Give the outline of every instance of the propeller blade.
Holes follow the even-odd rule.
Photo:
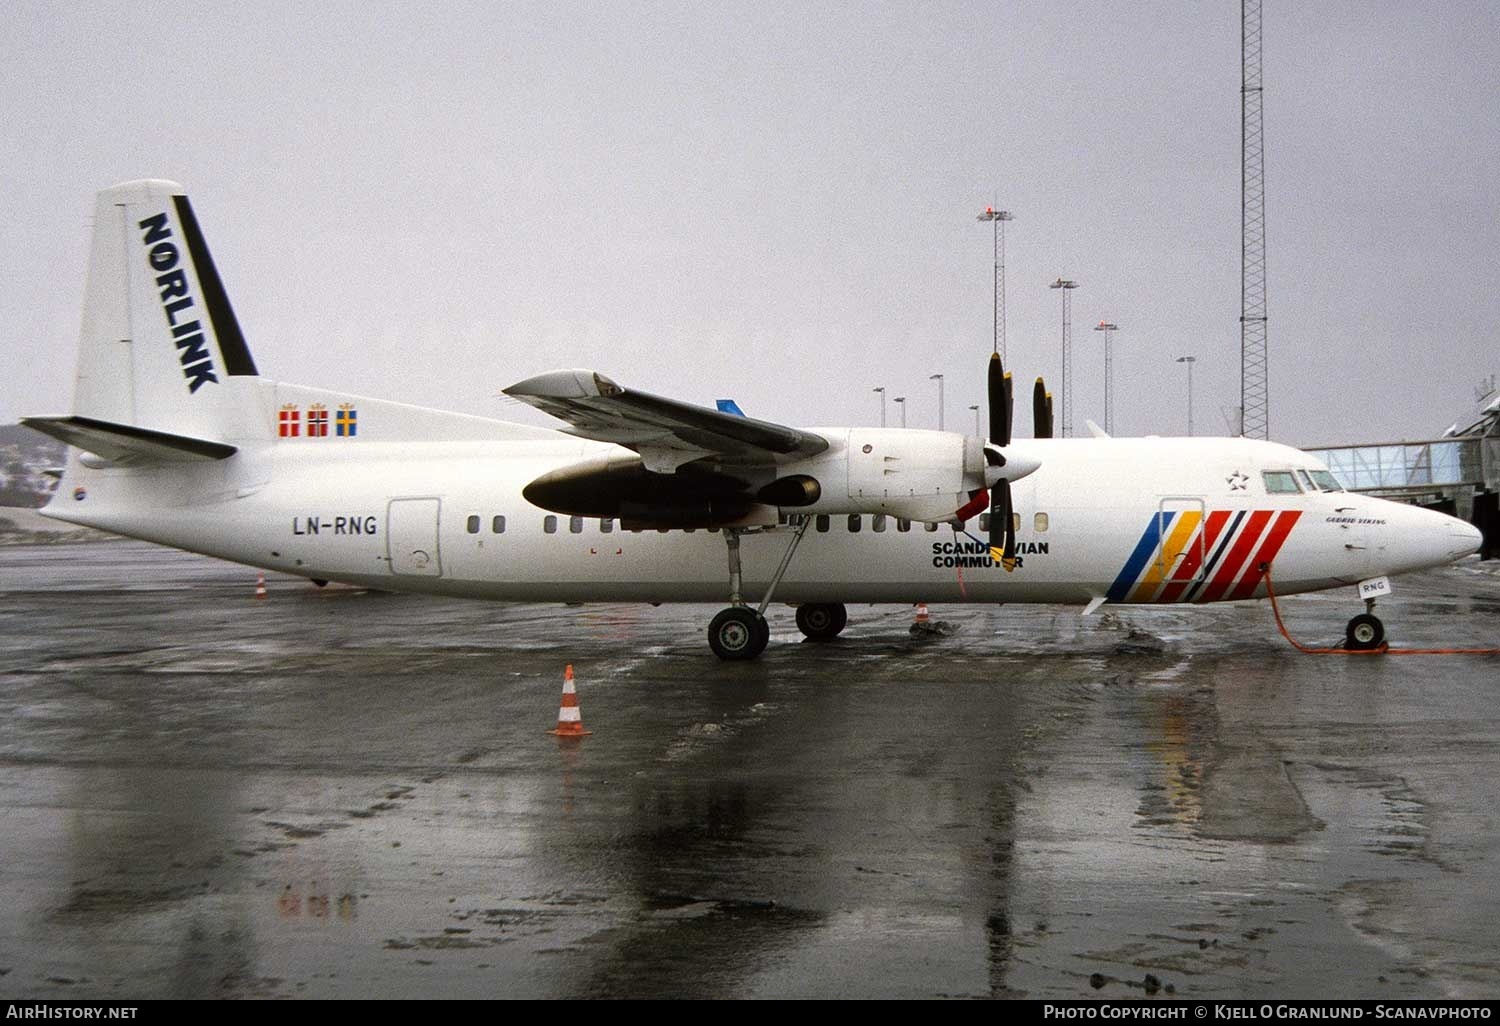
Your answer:
[[[1017,564],[1016,555],[1015,516],[1010,506],[1009,485],[1007,481],[1006,494],[1006,504],[1007,508],[1004,525],[1004,544],[1002,556],[1002,564],[1007,572],[1013,571]]]
[[[1034,386],[1033,399],[1034,438],[1053,438],[1053,425],[1052,420],[1051,397],[1046,390],[1043,379],[1038,377]]]
[[[1003,562],[1014,559],[1015,543],[1012,514],[1010,485],[1008,481],[1001,479],[991,488],[991,504],[989,514],[989,546],[991,558],[998,562]],[[1014,563],[1009,563],[1007,570],[1012,567]]]
[[[987,389],[989,420],[989,442],[1002,448],[1010,443],[1011,404],[1010,399],[1010,377],[1004,372],[1001,360],[998,354],[994,352],[989,363]]]
[[[1013,434],[1013,424],[1015,403],[1014,396],[1013,378],[1011,372],[1006,372],[1004,376],[1005,410],[1006,421],[1005,426],[1005,445],[1009,445]]]

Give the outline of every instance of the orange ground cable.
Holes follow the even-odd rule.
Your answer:
[[[1272,583],[1270,568],[1268,564],[1263,569],[1268,594],[1277,626],[1280,632],[1291,645],[1304,654],[1375,655],[1500,655],[1500,648],[1394,648],[1383,642],[1374,648],[1366,649],[1348,649],[1341,647],[1312,647],[1301,644],[1290,635],[1284,624]]]

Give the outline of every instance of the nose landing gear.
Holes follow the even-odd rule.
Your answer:
[[[1372,650],[1381,646],[1385,639],[1385,631],[1382,621],[1373,614],[1375,599],[1366,599],[1366,612],[1355,616],[1349,621],[1346,627],[1345,648],[1352,650]]]

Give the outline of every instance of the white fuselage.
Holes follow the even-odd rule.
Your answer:
[[[1477,534],[1470,526],[1440,514],[1347,492],[1268,493],[1262,473],[1320,467],[1314,458],[1284,446],[1238,439],[1096,439],[1016,440],[1014,449],[1040,459],[1042,469],[1013,485],[1020,565],[1011,573],[990,561],[977,518],[968,531],[863,514],[809,512],[816,517],[774,597],[784,602],[1043,602],[1050,603],[1211,601],[1265,596],[1259,565],[1271,562],[1278,593],[1317,590],[1443,563],[1474,550]],[[482,441],[320,443],[307,439],[281,439],[245,448],[224,462],[134,468],[72,469],[47,513],[54,517],[254,566],[385,589],[514,601],[713,602],[728,599],[726,547],[718,530],[625,531],[619,523],[550,513],[526,502],[521,488],[545,472],[615,448],[555,433],[532,432],[530,437]],[[744,536],[745,597],[758,599],[791,538],[789,526]]]
[[[711,643],[723,658],[752,658],[765,644],[764,620],[739,615],[738,600],[760,601],[793,537],[788,515],[814,517],[774,597],[792,603],[947,601],[1080,603],[1205,602],[1262,596],[1267,567],[1285,592],[1328,588],[1445,562],[1479,547],[1479,532],[1450,517],[1329,489],[1338,487],[1315,459],[1288,447],[1239,439],[1072,439],[1012,442],[998,425],[987,442],[950,432],[864,428],[794,429],[626,389],[600,372],[578,368],[533,375],[504,390],[568,425],[556,431],[295,385],[260,375],[188,197],[176,182],[143,178],[103,189],[96,199],[72,410],[24,422],[74,447],[48,516],[267,569],[385,589],[518,601],[733,601],[710,629]],[[997,425],[1010,420],[1003,366],[992,353],[986,374]],[[1014,555],[996,566],[988,541],[1004,554],[1010,530],[987,531],[985,509],[1014,509]],[[666,525],[722,524],[722,529],[625,530],[610,514]],[[945,525],[963,511],[973,535]]]

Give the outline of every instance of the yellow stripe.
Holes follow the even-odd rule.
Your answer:
[[[1185,552],[1192,537],[1202,519],[1202,514],[1196,510],[1186,510],[1179,513],[1175,526],[1171,530],[1158,559],[1151,562],[1146,576],[1138,586],[1129,601],[1139,603],[1151,602],[1167,573],[1175,568],[1178,558]]]

